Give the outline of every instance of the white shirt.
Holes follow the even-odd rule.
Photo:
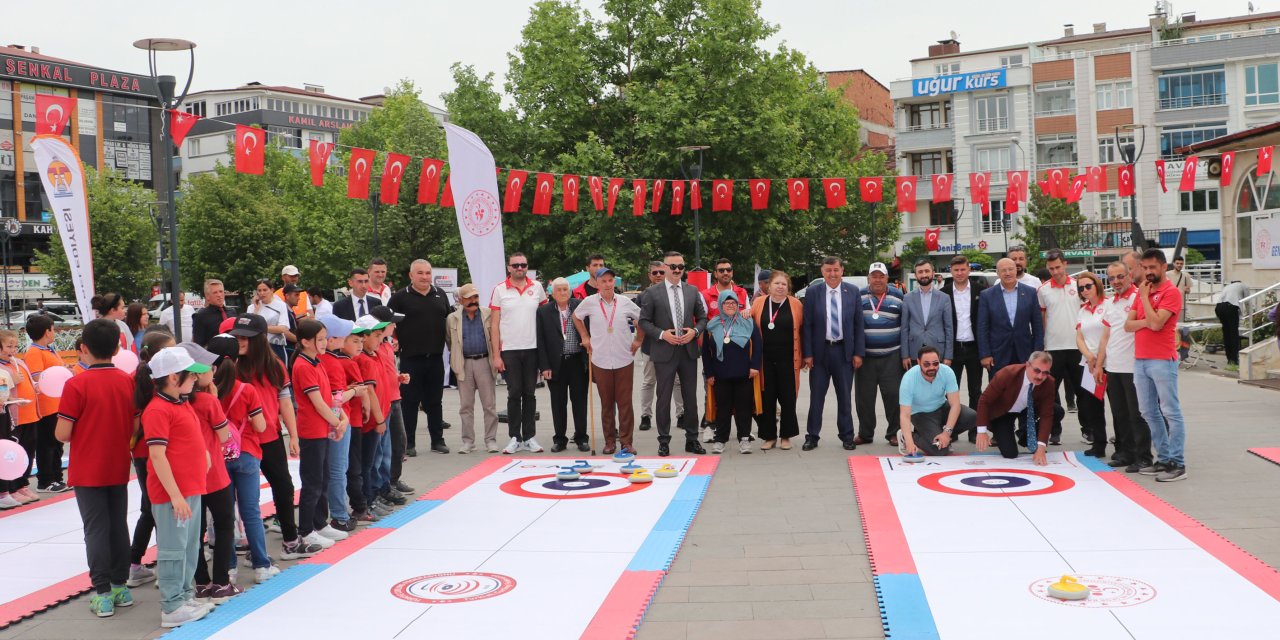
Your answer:
[[[327,300],[322,298],[320,304],[314,305],[316,316],[317,317],[325,315],[333,315],[333,310],[332,303]]]
[[[967,342],[974,341],[975,337],[972,330],[970,288],[973,282],[967,282],[966,286],[962,289],[953,285],[952,301],[956,316],[955,337],[956,342]]]
[[[1239,307],[1241,300],[1249,295],[1249,290],[1248,286],[1238,280],[1225,286],[1221,295],[1221,301]]]
[[[249,312],[262,316],[269,327],[276,326],[288,327],[288,308],[285,302],[272,296],[271,301],[265,305],[255,300],[249,307]],[[268,343],[275,345],[287,345],[287,340],[283,333],[268,333]]]
[[[1131,286],[1123,296],[1117,295],[1109,298],[1105,304],[1104,316],[1111,328],[1107,344],[1104,370],[1111,373],[1134,373],[1135,351],[1134,333],[1125,330],[1125,322],[1131,307],[1137,300],[1138,293],[1136,288]]]
[[[536,327],[536,309],[548,299],[541,283],[527,278],[524,289],[518,289],[507,279],[495,287],[491,296],[490,309],[500,311],[500,322],[499,326],[501,340],[500,351],[537,349]]]
[[[1087,348],[1096,355],[1104,329],[1110,325],[1105,316],[1106,308],[1106,302],[1104,301],[1098,306],[1091,308],[1086,304],[1079,307],[1077,329],[1083,337]],[[1087,364],[1082,353],[1081,364]]]
[[[368,292],[368,295],[381,301],[380,304],[384,305],[388,304],[391,296],[394,292],[391,286],[384,282],[377,290],[371,286]]]
[[[184,304],[182,308],[182,330],[183,342],[189,343],[193,341],[192,319],[194,314],[194,309],[189,305]],[[173,306],[171,305],[161,311],[159,322],[169,328],[171,332],[175,331],[173,316]]]
[[[1037,289],[1041,286],[1042,282],[1040,279],[1028,272],[1024,272],[1024,274],[1018,278],[1018,282],[1032,287]]]
[[[1009,410],[1010,413],[1020,413],[1026,409],[1028,396],[1028,389],[1034,386],[1024,372],[1024,382],[1014,403]]]
[[[606,301],[597,293],[585,298],[574,311],[574,316],[589,325],[592,348],[591,363],[603,369],[616,370],[632,365],[633,357],[630,346],[634,338],[630,325],[639,318],[640,307],[624,295],[615,294],[611,303]]]
[[[367,315],[376,306],[385,305],[386,303],[368,291],[364,297],[351,296],[353,313],[357,319],[363,315]],[[363,301],[363,310],[360,308]]]
[[[828,340],[840,340],[844,337],[841,335],[843,314],[841,290],[839,286],[832,288],[828,285],[826,289],[827,296],[823,306],[823,312],[827,317],[827,325],[826,336]],[[830,323],[830,309],[833,298],[837,311],[837,317],[841,318],[841,323],[834,326]]]
[[[1037,295],[1041,309],[1045,314],[1044,348],[1049,351],[1060,350],[1073,350],[1077,348],[1075,328],[1078,320],[1078,313],[1081,303],[1075,280],[1068,276],[1064,284],[1060,286],[1052,279],[1043,283],[1038,290]]]
[[[683,326],[683,318],[677,316],[676,311],[676,304],[678,296],[682,296],[682,288],[680,284],[675,284],[667,281],[663,284],[666,288],[673,325],[677,329]],[[702,295],[695,291],[695,304],[700,308],[704,308]],[[685,305],[683,298],[681,298],[682,311],[688,311],[682,307]]]

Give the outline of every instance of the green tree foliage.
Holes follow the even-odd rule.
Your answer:
[[[917,260],[929,258],[930,254],[926,247],[925,241],[923,237],[916,237],[904,243],[899,257],[902,268],[905,273],[911,273]],[[896,277],[902,274],[895,274]]]
[[[1079,225],[1088,221],[1081,212],[1078,203],[1068,203],[1063,199],[1053,198],[1042,192],[1038,185],[1031,185],[1030,190],[1030,202],[1027,206],[1028,214],[1021,218],[1022,231],[1013,236],[1027,247],[1028,271],[1033,273],[1045,265],[1040,253],[1049,247],[1041,247],[1041,228],[1050,225]],[[1053,236],[1059,249],[1065,250],[1075,248],[1086,238],[1078,227],[1058,227],[1053,230]]]
[[[86,165],[85,176],[87,187],[95,287],[97,292],[117,292],[131,300],[150,298],[151,287],[158,275],[156,256],[157,229],[148,212],[155,200],[155,194],[134,182],[125,179],[111,170],[99,172]],[[74,298],[67,259],[55,224],[47,251],[36,250],[34,264],[49,275],[53,291],[69,300]]]
[[[987,271],[994,270],[996,260],[990,255],[976,248],[965,249],[961,252],[969,261],[971,265],[978,265],[981,270]]]

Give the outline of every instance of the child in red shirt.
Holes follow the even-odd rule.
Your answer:
[[[83,373],[66,382],[56,417],[55,434],[58,440],[69,444],[73,453],[68,469],[68,479],[76,487],[75,498],[82,518],[89,573],[95,594],[90,601],[90,610],[99,617],[111,617],[117,607],[131,607],[133,599],[126,585],[129,575],[128,483],[131,464],[130,445],[137,412],[133,404],[134,380],[111,364],[111,359],[118,349],[120,329],[113,321],[98,319],[85,324],[79,346],[80,360],[88,366]]]
[[[353,423],[340,438],[329,441],[328,460],[328,481],[326,489],[328,510],[330,517],[329,526],[344,532],[355,531],[357,522],[348,511],[347,506],[350,479],[353,473],[358,482],[360,470],[361,432]],[[350,358],[341,351],[342,344],[350,337],[354,322],[326,313],[319,320],[325,327],[327,338],[325,351],[320,354],[320,361],[328,377],[332,395],[331,408],[346,410],[350,422],[358,423],[359,412],[352,413],[348,406],[357,393],[356,386],[360,380],[348,377]],[[356,492],[357,499],[353,498],[350,507],[353,512],[365,511],[365,506],[361,492]]]
[[[387,456],[391,450],[391,445],[385,419],[391,410],[390,391],[392,387],[398,387],[382,361],[383,356],[379,348],[387,332],[388,323],[384,321],[369,322],[362,329],[365,333],[362,352],[355,358],[372,393],[370,399],[371,415],[364,425],[371,435],[379,437],[377,446],[367,452],[370,462],[371,472],[364,480],[364,488],[367,498],[373,506],[375,514],[382,515],[391,511],[395,505],[404,505],[408,500],[391,486]],[[366,316],[372,320],[377,320],[371,316]]]
[[[62,360],[51,347],[55,338],[54,322],[48,315],[33,314],[26,319],[25,330],[32,343],[23,356],[37,391],[36,408],[38,419],[36,426],[36,439],[37,491],[44,493],[63,493],[71,488],[64,480],[62,459],[64,451],[63,445],[55,436],[59,399],[39,392],[39,380],[44,370],[63,366]]]
[[[156,577],[155,570],[141,563],[150,545],[155,523],[147,490],[149,450],[139,420],[135,420],[132,455],[136,480],[141,491],[141,507],[139,517],[134,526],[131,548],[130,573],[127,585],[132,588],[154,581]],[[162,349],[176,345],[171,334],[161,331],[152,331],[145,334],[139,350],[139,362],[147,362]]]
[[[298,515],[298,534],[304,542],[327,548],[335,541],[345,539],[348,534],[329,525],[327,488],[329,440],[342,440],[348,427],[347,415],[338,406],[336,412],[328,376],[319,361],[320,345],[326,344],[327,334],[324,325],[314,320],[303,320],[297,325],[298,351],[293,364],[292,377],[294,387],[299,390],[296,435],[299,440],[301,488]]]

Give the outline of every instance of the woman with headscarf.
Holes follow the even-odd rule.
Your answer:
[[[752,320],[742,315],[738,296],[732,289],[720,291],[718,297],[719,314],[707,326],[708,335],[702,342],[704,373],[709,384],[707,418],[715,423],[715,438],[710,451],[716,454],[723,453],[725,444],[728,440],[731,416],[736,422],[740,453],[747,454],[751,452],[751,416],[760,412],[760,374],[763,353],[761,333]]]
[[[790,438],[798,436],[799,430],[796,407],[802,358],[801,332],[803,321],[803,304],[790,293],[790,277],[783,271],[773,270],[761,294],[753,299],[751,316],[763,338],[762,397],[762,410],[758,424],[762,450],[773,449],[780,435],[780,449],[791,449]]]

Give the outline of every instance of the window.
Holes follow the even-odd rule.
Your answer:
[[[206,113],[206,105],[205,101],[198,101],[188,104],[184,109],[185,113],[196,115],[200,117],[205,117]]]
[[[1002,94],[975,98],[974,103],[974,108],[976,115],[976,128],[978,132],[990,132],[1007,130],[1009,126],[1008,109],[1008,96]]]
[[[1065,114],[1072,113],[1075,109],[1075,92],[1074,81],[1060,81],[1058,82],[1037,84],[1035,88],[1035,102],[1036,114],[1040,116]]]
[[[1023,66],[1023,54],[1010,54],[1012,55],[1000,56],[1000,66],[1005,69],[1019,67]]]
[[[1124,156],[1116,146],[1114,135],[1106,135],[1099,138],[1099,164],[1115,164],[1124,162]],[[1134,144],[1134,138],[1132,134],[1120,135],[1120,142],[1121,148]]]
[[[1161,131],[1161,157],[1167,160],[1172,159],[1181,159],[1184,154],[1177,153],[1176,149],[1196,143],[1227,135],[1226,122],[1212,122],[1210,123],[1196,123],[1184,125],[1175,125],[1163,127]]]
[[[1131,202],[1129,198],[1120,198],[1114,193],[1099,194],[1099,219],[1104,220],[1127,219],[1132,218]]]
[[[935,64],[935,75],[941,76],[946,75],[956,74],[960,73],[960,62],[952,62],[948,63]]]
[[[920,130],[944,128],[949,127],[951,120],[951,101],[941,103],[934,103],[907,105],[909,130]],[[361,113],[362,119],[365,114]]]
[[[275,126],[268,126],[267,131],[270,142],[275,142],[279,147],[287,149],[302,149],[302,133],[301,129]]]
[[[1278,73],[1280,66],[1274,63],[1251,66],[1245,67],[1245,106],[1251,106],[1280,103],[1280,79]]]
[[[201,139],[197,138],[192,138],[188,140],[188,157],[196,157],[201,155]]]
[[[1008,146],[975,149],[974,158],[974,169],[979,172],[991,172],[991,182],[1000,183],[1007,181],[1007,172],[1010,168],[1010,150]]]
[[[952,172],[952,160],[951,151],[910,154],[911,170],[911,175],[920,176],[928,176],[936,174],[948,173]]]
[[[1159,109],[1177,109],[1226,104],[1225,70],[1222,65],[1209,66],[1184,69],[1163,72],[1158,79]]]
[[[1076,135],[1072,134],[1060,134],[1056,135],[1038,136],[1036,143],[1036,161],[1038,167],[1048,167],[1075,166],[1077,162]]]
[[[1197,213],[1215,211],[1219,211],[1219,189],[1198,189],[1188,192],[1181,192],[1179,213]]]
[[[150,142],[150,105],[148,101],[131,98],[113,96],[110,102],[104,102],[104,121],[103,129],[108,139],[138,142]]]
[[[1132,81],[1100,83],[1096,87],[1096,106],[1097,110],[1128,108],[1133,107],[1133,88]]]
[[[944,202],[930,203],[930,226],[954,225],[956,223],[955,216],[955,209],[953,200]]]
[[[1004,209],[1005,200],[992,200],[990,204],[990,215],[982,218],[982,232],[987,233],[1000,234],[1012,229],[1011,218],[1005,214]],[[981,215],[980,208],[975,205],[975,209],[979,215]]]

